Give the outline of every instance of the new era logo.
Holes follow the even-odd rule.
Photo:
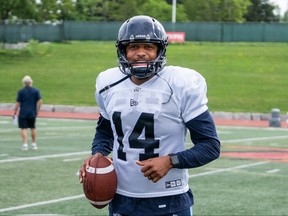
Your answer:
[[[138,104],[138,102],[133,99],[130,99],[130,106],[137,106]]]

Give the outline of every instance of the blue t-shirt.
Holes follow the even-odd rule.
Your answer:
[[[41,95],[39,90],[37,88],[31,87],[25,87],[21,89],[18,92],[16,101],[20,103],[20,108],[19,117],[22,118],[35,118],[37,114],[37,102],[41,99]]]

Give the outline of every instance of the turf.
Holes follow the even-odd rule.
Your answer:
[[[108,215],[107,207],[98,211],[92,207],[84,197],[81,185],[76,174],[83,162],[89,155],[96,122],[92,120],[73,120],[37,118],[38,143],[39,148],[36,152],[31,150],[25,151],[20,150],[21,144],[20,131],[12,122],[11,117],[0,117],[0,124],[0,195],[0,215],[33,215],[37,214],[46,215]],[[190,178],[189,184],[194,193],[195,204],[193,208],[194,215],[223,215],[227,216],[246,215],[266,216],[275,215],[287,215],[288,210],[287,201],[287,184],[288,178],[287,155],[286,162],[276,159],[272,160],[264,156],[257,158],[242,158],[225,156],[225,153],[258,152],[267,153],[276,152],[288,155],[287,143],[288,131],[282,128],[255,128],[218,126],[217,131],[222,142],[221,157],[217,160],[205,166],[189,170]],[[187,148],[192,146],[187,135]]]
[[[209,107],[211,111],[252,112],[270,113],[271,109],[277,107],[283,114],[287,112],[288,52],[288,43],[204,43],[188,42],[183,45],[175,44],[168,45],[167,52],[168,65],[179,65],[197,70],[207,79],[208,87]],[[93,41],[79,42],[75,41],[63,43],[39,43],[32,41],[27,49],[18,51],[14,50],[0,50],[0,103],[14,103],[17,90],[22,87],[21,80],[25,74],[31,75],[34,80],[34,86],[40,88],[45,104],[84,105],[95,105],[94,93],[95,89],[95,79],[100,72],[108,68],[117,66],[115,45],[113,41],[107,42]]]

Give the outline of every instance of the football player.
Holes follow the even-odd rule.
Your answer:
[[[96,100],[100,110],[100,115],[92,145],[92,155],[96,157],[101,154],[106,156],[113,152],[113,162],[117,175],[118,183],[116,195],[109,205],[110,215],[122,216],[127,215],[171,215],[185,216],[192,215],[193,195],[188,183],[189,178],[188,169],[204,165],[218,158],[220,154],[220,143],[216,131],[214,123],[207,106],[207,88],[205,80],[199,73],[194,70],[177,66],[166,66],[166,58],[167,36],[162,24],[154,18],[142,15],[132,17],[123,23],[119,30],[117,42],[118,67],[112,68],[100,73],[96,80]],[[90,163],[88,158],[80,169],[80,183],[85,177],[85,167]],[[189,130],[191,139],[194,145],[190,148],[185,148],[187,129]]]

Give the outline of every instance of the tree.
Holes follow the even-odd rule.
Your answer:
[[[75,5],[74,4],[72,0],[41,0],[37,5],[37,13],[35,17],[34,18],[35,20],[40,22],[47,21],[52,21],[52,22],[64,20],[71,20],[75,19],[76,15]]]
[[[97,21],[101,21],[106,20],[106,0],[77,0],[75,4],[75,8],[77,15],[77,19],[80,20],[85,20],[90,21],[92,20]]]
[[[247,6],[250,4],[249,0],[205,0],[207,1],[199,0],[186,0],[183,4],[187,15],[190,21],[221,21],[228,22],[226,21],[233,22],[244,22],[243,14],[245,14],[247,10]]]
[[[107,2],[107,20],[112,21],[122,21],[127,19],[135,15],[139,15],[141,13],[139,10],[143,5],[145,1],[141,0],[110,0],[108,1]]]
[[[252,4],[248,7],[248,11],[244,16],[246,20],[246,21],[253,22],[279,22],[280,18],[280,16],[274,14],[274,10],[276,9],[276,6],[270,4],[269,1],[270,0],[250,0]]]
[[[161,21],[171,21],[172,17],[172,5],[170,5],[164,0],[147,0],[143,6],[143,7],[140,8],[140,12],[143,14],[145,14],[156,18]],[[177,4],[177,8],[176,19],[178,21],[188,21],[188,19],[183,6],[182,4]]]
[[[287,22],[288,24],[288,9],[284,14],[283,18],[282,19],[283,22]]]
[[[33,19],[36,13],[36,5],[34,1],[26,0],[1,0],[0,9],[0,20],[4,20],[11,19],[11,18],[16,17],[19,19]]]
[[[248,11],[247,9],[250,4],[250,1],[248,0],[221,0],[219,3],[219,4],[218,8],[222,8],[220,15],[221,18],[220,19],[221,21],[230,22],[244,22],[245,20],[246,19],[242,16]]]

